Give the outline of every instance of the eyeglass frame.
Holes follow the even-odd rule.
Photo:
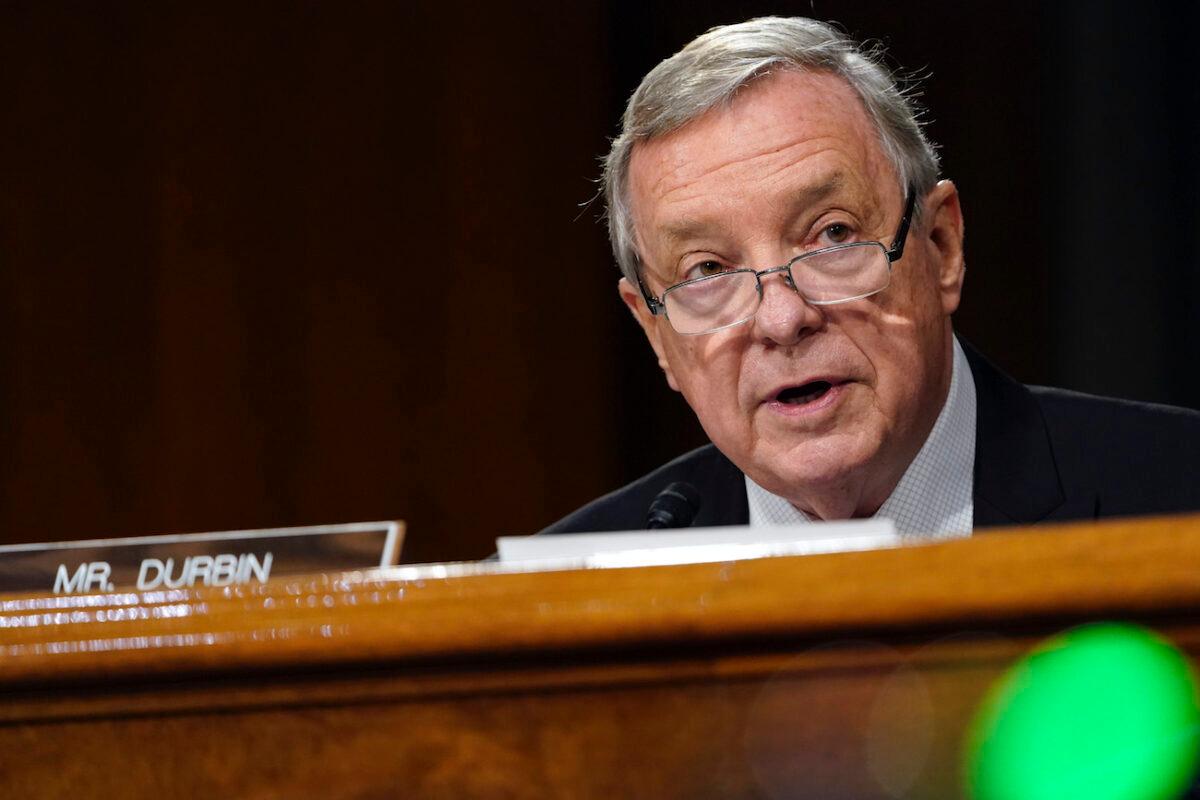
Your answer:
[[[704,335],[743,324],[754,317],[761,302],[763,294],[762,277],[777,273],[783,273],[786,284],[803,297],[796,286],[791,271],[792,266],[797,262],[810,257],[865,245],[877,245],[883,249],[887,259],[889,280],[884,286],[869,293],[831,301],[814,301],[804,298],[806,302],[816,305],[833,305],[865,298],[883,291],[890,286],[891,265],[902,258],[916,203],[916,189],[911,185],[908,190],[904,210],[891,247],[887,249],[880,241],[855,242],[836,245],[799,254],[783,265],[759,270],[747,267],[731,270],[719,274],[753,273],[756,280],[756,288],[759,299],[754,312],[744,319],[708,330],[686,335]],[[704,276],[679,282],[664,289],[661,297],[654,296],[646,286],[639,271],[637,276],[638,286],[649,311],[654,316],[662,315],[669,321],[665,304],[666,294],[680,287],[708,280],[718,276]]]

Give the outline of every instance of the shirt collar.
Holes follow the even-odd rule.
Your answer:
[[[973,475],[976,433],[976,392],[970,367],[958,341],[954,338],[951,378],[946,400],[926,440],[897,485],[875,516],[893,519],[900,535],[926,538],[946,538],[971,535],[973,514]],[[767,491],[745,476],[750,525],[785,525],[810,523],[811,519],[785,499]]]

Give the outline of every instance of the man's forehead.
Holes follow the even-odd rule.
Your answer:
[[[874,128],[856,92],[842,77],[822,72],[800,72],[788,69],[762,78],[742,88],[730,103],[717,107],[674,132],[634,146],[629,173],[632,198],[687,200],[690,192],[704,192],[707,187],[728,177],[735,182],[742,177],[771,179],[773,173],[799,164],[812,166],[811,184],[827,183],[830,172],[839,170],[850,175],[851,184],[857,176],[873,184],[880,171],[890,170]]]
[[[786,215],[798,213],[837,195],[846,188],[846,176],[843,171],[835,170],[823,175],[814,175],[802,185],[794,188],[780,205],[779,210]],[[709,232],[712,226],[710,221],[700,216],[682,214],[662,221],[656,228],[655,234],[661,237],[669,244],[686,241]]]

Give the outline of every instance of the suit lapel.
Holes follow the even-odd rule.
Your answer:
[[[710,445],[711,450],[690,477],[702,496],[701,506],[693,523],[694,527],[709,527],[733,525],[745,525],[749,523],[748,503],[743,473],[717,449]]]
[[[1036,399],[1028,389],[1001,372],[964,341],[960,340],[969,361],[976,388],[977,402],[977,420],[974,480],[974,523],[976,527],[999,525],[1027,524],[1059,517],[1079,517],[1081,510],[1066,502],[1045,420]]]

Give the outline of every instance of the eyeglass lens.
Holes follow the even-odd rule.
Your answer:
[[[867,296],[887,287],[890,277],[889,264],[885,248],[878,242],[852,244],[807,254],[791,261],[790,270],[797,291],[809,302],[820,304],[834,303]],[[681,334],[696,334],[710,332],[745,322],[753,316],[760,301],[759,278],[754,270],[735,270],[686,282],[668,289],[663,298],[671,325]]]

